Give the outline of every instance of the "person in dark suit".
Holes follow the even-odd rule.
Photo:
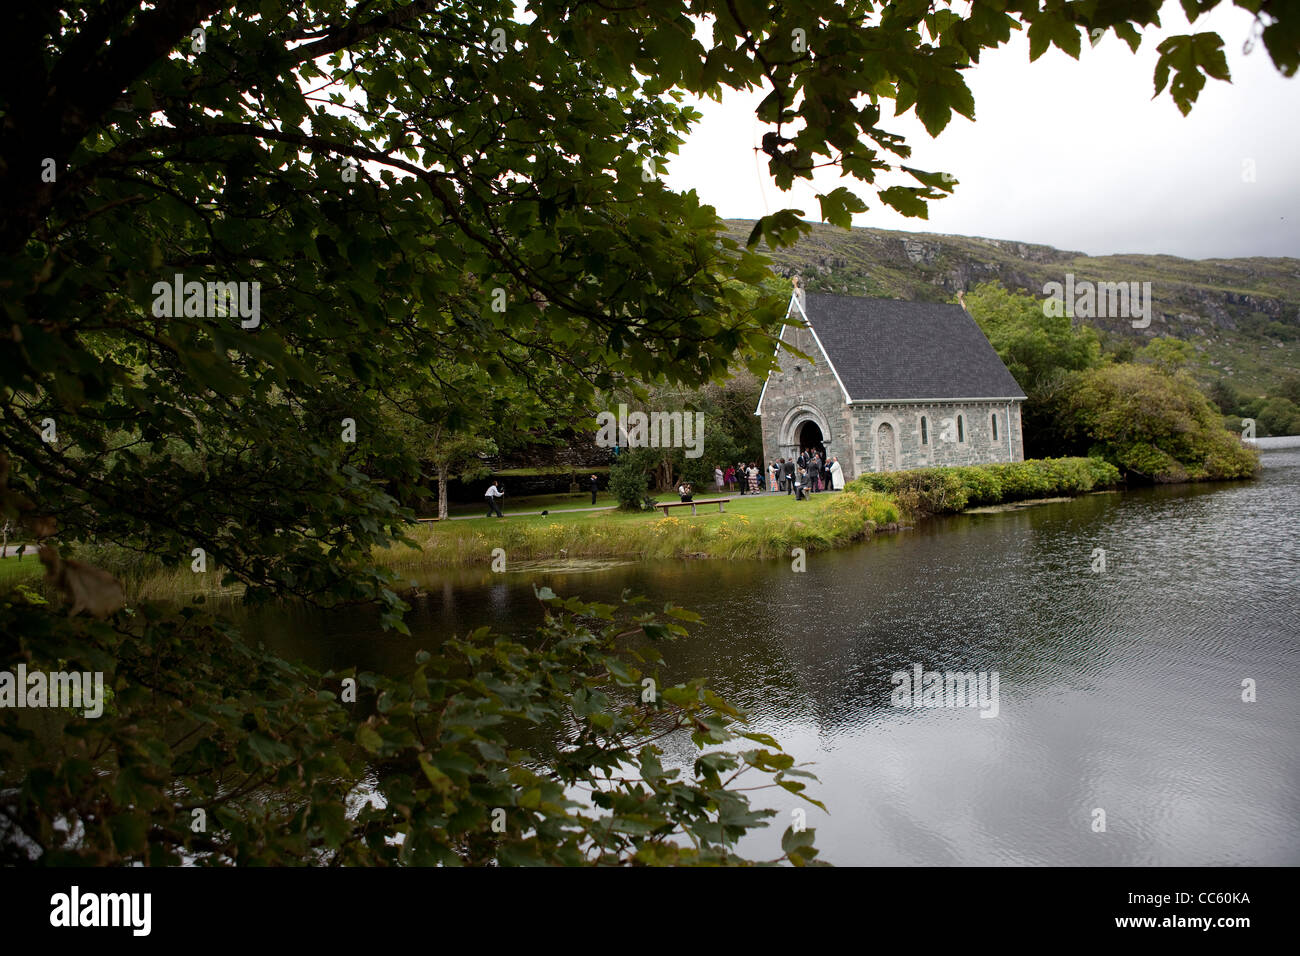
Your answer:
[[[597,500],[598,480],[596,475],[592,474],[590,478],[591,505],[595,506]]]
[[[806,500],[806,490],[807,476],[806,469],[800,468],[794,480],[794,492],[796,501]]]
[[[796,476],[795,463],[791,458],[784,461],[784,471],[786,491],[787,494],[792,494]]]

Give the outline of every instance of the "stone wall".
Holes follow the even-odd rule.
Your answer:
[[[1020,403],[983,402],[963,403],[884,403],[852,406],[853,426],[854,474],[884,470],[901,470],[925,467],[981,464],[1024,460]],[[888,425],[893,441],[893,451],[881,444],[881,425]],[[993,437],[993,416],[997,418],[997,439]],[[924,441],[922,435],[922,417],[926,422]],[[842,455],[841,465],[848,469]],[[960,439],[958,425],[960,415]]]

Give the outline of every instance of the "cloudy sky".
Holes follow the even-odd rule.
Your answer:
[[[1079,62],[1053,48],[1031,65],[1023,31],[1004,47],[986,53],[966,75],[976,102],[976,123],[956,115],[936,140],[910,115],[883,120],[883,128],[905,135],[914,150],[910,165],[954,174],[960,182],[952,196],[930,205],[930,220],[907,219],[867,198],[870,211],[855,217],[855,225],[1029,241],[1092,254],[1162,253],[1194,258],[1300,255],[1300,78],[1283,79],[1259,43],[1249,55],[1242,52],[1253,20],[1238,8],[1218,9],[1189,27],[1176,3],[1162,11],[1163,29],[1147,33],[1137,54],[1111,34],[1092,49],[1085,43]],[[669,167],[668,184],[682,190],[693,188],[724,217],[752,219],[784,207],[802,208],[811,220],[819,216],[813,188],[803,187],[782,195],[753,153],[764,128],[752,116],[759,94],[730,94],[719,105],[707,100],[695,104],[704,117]],[[1183,118],[1167,92],[1152,100],[1156,47],[1164,36],[1214,30],[1224,38],[1232,84],[1209,79],[1190,115]],[[834,170],[817,181],[826,190],[838,184]]]

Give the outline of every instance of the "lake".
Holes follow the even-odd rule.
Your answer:
[[[624,588],[691,608],[705,617],[686,640],[666,648],[668,678],[704,677],[821,778],[809,790],[829,807],[829,815],[782,792],[763,801],[781,811],[771,827],[747,838],[741,851],[770,858],[795,806],[804,806],[823,858],[839,865],[1300,865],[1300,699],[1300,449],[1265,450],[1259,481],[1141,489],[1013,510],[942,518],[844,550],[807,555],[806,571],[795,572],[790,561],[688,561],[535,572],[456,572],[428,582],[408,619],[412,637],[384,634],[370,612],[259,612],[248,629],[285,655],[318,666],[404,671],[416,649],[484,624],[517,633],[540,620],[533,583],[588,599],[615,600]],[[924,671],[974,672],[998,676],[996,717],[984,717],[980,708],[893,706],[897,672],[909,673]],[[689,740],[669,743],[670,758],[691,759]],[[1246,680],[1254,681],[1256,701],[1242,701]]]

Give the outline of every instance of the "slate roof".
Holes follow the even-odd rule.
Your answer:
[[[823,294],[807,292],[804,306],[807,318],[852,401],[879,401],[939,399],[1026,398],[1024,393],[971,316],[959,305]]]

